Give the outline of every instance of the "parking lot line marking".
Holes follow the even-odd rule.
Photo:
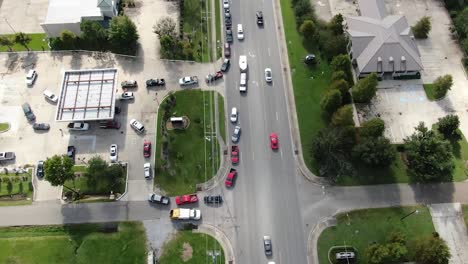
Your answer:
[[[387,103],[390,103],[390,101],[388,97],[388,94],[385,89],[384,91]]]

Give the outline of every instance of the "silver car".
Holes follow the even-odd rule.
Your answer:
[[[240,126],[236,126],[233,133],[232,137],[232,141],[233,143],[237,143],[239,141],[241,130]]]

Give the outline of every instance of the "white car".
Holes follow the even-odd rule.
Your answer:
[[[236,107],[233,107],[231,111],[230,119],[233,123],[237,122],[238,118],[238,112]]]
[[[133,92],[125,92],[121,94],[120,100],[130,100],[134,99],[134,95]]]
[[[244,33],[242,24],[238,24],[237,27],[237,37],[239,40],[243,40],[244,38]]]
[[[34,83],[37,77],[37,72],[35,70],[31,69],[32,70],[29,70],[26,77],[26,81],[25,81],[28,86],[32,86]]]
[[[48,90],[44,90],[43,93],[44,97],[48,100],[53,103],[57,103],[58,99],[58,98],[55,94]]]
[[[187,76],[179,79],[179,84],[182,86],[186,86],[191,85],[198,84],[198,80],[197,76]]]
[[[143,133],[145,130],[145,128],[142,123],[138,121],[135,119],[131,119],[130,122],[130,126],[138,133]]]
[[[118,147],[117,144],[112,144],[110,147],[110,158],[111,162],[117,162],[118,151]]]
[[[241,131],[241,130],[240,126],[236,126],[233,133],[232,138],[231,138],[233,143],[237,143],[239,140],[240,135]]]
[[[239,65],[241,72],[246,72],[248,66],[247,63],[247,56],[243,55],[242,55],[240,56],[239,57]]]
[[[149,179],[151,176],[151,164],[149,163],[145,163],[144,166],[144,175],[145,179]]]
[[[266,68],[265,71],[265,78],[266,82],[272,82],[272,70],[270,68]]]
[[[229,9],[229,0],[223,0],[223,8],[225,9]]]

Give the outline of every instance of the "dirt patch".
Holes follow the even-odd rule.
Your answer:
[[[183,243],[182,260],[185,262],[190,261],[188,260],[192,259],[193,251],[193,249],[189,243],[185,242]]]

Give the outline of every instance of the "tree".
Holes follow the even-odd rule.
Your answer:
[[[326,114],[330,116],[331,115],[341,106],[342,100],[341,94],[339,90],[335,89],[333,90],[328,90],[326,94],[324,94],[321,100],[320,105],[322,109]]]
[[[108,163],[105,161],[99,156],[96,156],[91,158],[88,162],[88,167],[86,171],[85,176],[87,179],[87,183],[89,187],[91,187],[96,186],[98,182],[101,182],[106,179],[106,171],[108,167]]]
[[[438,119],[437,126],[438,131],[443,135],[445,139],[459,139],[460,137],[459,132],[458,134],[459,122],[460,124],[459,119],[457,115],[448,115],[446,116]]]
[[[11,178],[8,178],[7,185],[7,191],[9,195],[11,195],[13,188],[13,184]]]
[[[0,36],[0,46],[4,46],[8,47],[9,51],[12,51],[12,46],[14,45],[14,41],[9,36],[3,35],[4,36]]]
[[[354,169],[352,165],[349,161],[349,154],[353,144],[354,144],[354,130],[349,128],[330,127],[328,128],[321,129],[313,139],[311,150],[312,155],[319,165],[319,171],[320,175],[329,177],[331,181],[336,181],[339,177],[354,175]]]
[[[342,98],[344,98],[348,93],[349,88],[348,83],[343,79],[339,79],[341,80],[333,81],[330,86],[330,90],[332,90],[336,89],[340,91]],[[341,72],[343,71],[338,71]]]
[[[74,181],[75,176],[72,170],[73,166],[73,161],[65,155],[60,156],[55,154],[53,157],[47,159],[44,163],[44,167],[45,179],[50,182],[52,186],[59,186],[61,185],[71,191],[79,195],[79,193],[71,187],[64,185],[66,181],[70,180]]]
[[[117,52],[126,53],[131,53],[136,51],[136,45],[139,38],[139,33],[138,35],[137,29],[135,25],[128,17],[124,15],[124,16],[114,16],[110,22],[109,33],[109,40],[114,48]]]
[[[80,37],[83,41],[84,47],[92,50],[103,50],[107,44],[108,34],[106,30],[102,25],[95,21],[88,20],[84,20],[80,25],[81,35],[80,33]]]
[[[451,75],[447,74],[448,75],[441,76],[436,79],[433,83],[434,91],[434,97],[437,99],[439,99],[445,96],[448,90],[450,90],[453,84],[453,79]]]
[[[339,13],[332,18],[329,24],[329,26],[332,31],[335,35],[340,35],[344,33],[343,30],[343,21],[344,21],[343,17],[341,13]]]
[[[459,13],[456,17],[454,21],[455,29],[456,27],[457,32],[461,39],[465,39],[468,35],[468,8],[464,8],[462,12]]]
[[[167,16],[160,19],[159,20],[157,24],[153,26],[153,32],[158,35],[159,38],[166,35],[176,38],[177,36],[176,23],[173,18]]]
[[[334,35],[332,31],[327,29],[319,31],[320,47],[323,52],[324,55],[328,58],[333,58],[334,56],[338,56],[338,55],[347,53],[347,51],[346,47],[348,42],[347,39],[344,34],[338,35]],[[351,83],[352,81],[352,74],[351,76]]]
[[[353,98],[356,103],[369,103],[376,93],[378,83],[377,76],[375,73],[373,73],[362,79],[358,80],[358,81],[352,88],[352,94]]]
[[[29,51],[28,43],[29,44],[31,42],[32,38],[28,35],[22,32],[19,32],[15,34],[14,38],[14,42],[24,47]]]
[[[423,238],[416,240],[415,247],[415,259],[418,263],[431,264],[447,264],[451,256],[450,251],[445,241],[438,236],[438,234],[433,234],[432,236]]]
[[[67,49],[71,50],[76,48],[76,43],[77,39],[76,35],[72,32],[68,30],[63,30],[60,35],[60,39],[62,44],[62,49]]]
[[[122,167],[118,164],[113,164],[112,166],[108,166],[106,173],[109,183],[111,190],[117,189],[121,188],[120,187],[124,182],[124,171]]]
[[[388,248],[384,245],[378,243],[374,243],[370,245],[367,247],[366,252],[368,259],[369,264],[384,264],[389,257],[389,253]]]
[[[449,142],[441,138],[437,134],[430,130],[422,122],[415,128],[416,130],[411,136],[404,139],[409,173],[415,180],[424,182],[429,181],[444,180],[451,179],[454,168],[454,163]]]
[[[419,39],[426,39],[428,36],[429,32],[431,29],[431,24],[430,17],[424,16],[412,27],[412,31],[413,31],[415,37]]]
[[[396,150],[387,138],[381,136],[376,138],[370,137],[366,137],[362,139],[360,143],[353,148],[353,157],[357,160],[361,161],[370,166],[381,167],[385,167],[391,165],[395,158],[396,154]]]
[[[363,123],[360,129],[359,130],[359,135],[362,137],[378,137],[383,136],[383,134],[385,130],[385,123],[382,119],[378,118],[373,118]]]
[[[353,110],[352,105],[347,105],[340,107],[333,115],[331,121],[332,124],[336,126],[354,126],[353,114]]]
[[[333,72],[331,76],[331,80],[332,82],[342,80],[346,80],[347,78],[347,76],[345,72],[341,70],[339,70],[334,72]]]
[[[388,251],[389,257],[389,261],[392,261],[390,262],[395,263],[400,262],[404,260],[408,252],[408,250],[405,244],[397,243],[390,243],[386,245]]]
[[[315,38],[316,36],[316,27],[315,23],[311,20],[305,20],[300,27],[299,30],[303,35],[305,39],[311,40]]]
[[[305,20],[313,20],[313,10],[311,5],[309,1],[307,0],[298,0],[295,5],[294,8],[294,13],[296,18],[296,22],[298,26],[302,24]]]
[[[330,65],[333,71],[343,71],[346,75],[346,80],[349,84],[353,84],[353,76],[351,70],[351,62],[348,55],[342,54],[343,55],[338,55],[334,57],[333,58]]]

